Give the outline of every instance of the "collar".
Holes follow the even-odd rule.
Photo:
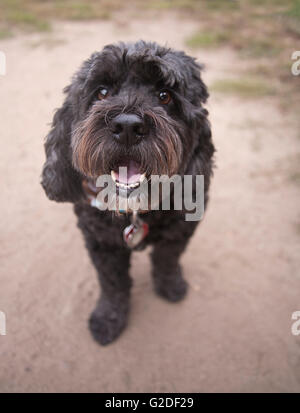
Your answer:
[[[101,189],[96,186],[94,182],[95,181],[84,179],[82,182],[82,187],[86,197],[85,202],[86,202],[91,206],[102,210],[103,203],[101,203],[97,197],[97,196]],[[121,209],[117,211],[120,214],[130,214],[130,215],[135,211],[129,210],[125,210]],[[150,211],[146,210],[140,210],[139,209],[138,214],[144,214]]]
[[[128,248],[132,249],[138,247],[139,245],[148,234],[149,230],[148,224],[141,219],[138,211],[126,211],[120,210],[119,213],[124,214],[130,214],[130,219],[131,223],[123,231],[123,239],[126,244]],[[85,180],[81,183],[86,196],[86,201],[89,205],[98,209],[101,209],[101,202],[97,199],[97,195],[101,191],[90,181]],[[146,210],[142,212],[147,212]]]

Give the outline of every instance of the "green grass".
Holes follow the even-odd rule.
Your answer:
[[[0,28],[0,40],[2,39],[6,39],[12,37],[12,35],[13,35],[11,30],[7,28],[3,27],[4,28]]]
[[[69,19],[79,20],[83,20],[90,19],[93,17],[93,10],[92,6],[88,3],[80,2],[64,2],[66,3],[61,2],[57,2],[56,5],[57,10],[58,14],[62,13],[67,15]]]
[[[137,5],[142,7],[143,8],[158,10],[169,10],[176,9],[189,11],[196,11],[200,9],[203,5],[203,2],[198,0],[151,0],[149,1],[141,1],[137,2]]]
[[[19,28],[31,28],[35,30],[49,30],[51,19],[83,20],[100,19],[108,19],[115,10],[133,9],[142,15],[145,8],[166,11],[176,10],[194,17],[203,23],[207,23],[207,33],[195,35],[195,39],[188,40],[192,47],[208,47],[222,43],[224,29],[226,29],[226,21],[235,24],[235,33],[237,37],[244,29],[252,26],[256,15],[272,19],[276,15],[285,16],[287,27],[290,28],[294,25],[294,31],[300,30],[300,26],[294,23],[300,21],[300,0],[180,0],[132,0],[132,2],[126,2],[118,0],[22,0],[0,0],[0,30],[3,24],[7,23]],[[254,48],[253,54],[262,53],[265,49],[264,45],[257,44]],[[217,28],[221,32],[209,34]],[[253,33],[255,39],[257,33]]]
[[[240,7],[241,3],[237,1],[233,0],[225,0],[227,1],[221,0],[208,0],[206,3],[207,8],[211,10],[215,10],[220,11],[228,10],[230,11],[234,9],[240,9]]]
[[[51,25],[47,18],[43,18],[37,14],[34,10],[31,10],[25,6],[20,0],[1,0],[0,9],[0,31],[9,31],[12,35],[12,29],[16,28],[24,30],[45,31],[51,30]]]
[[[188,47],[196,49],[197,48],[207,48],[218,47],[222,45],[228,40],[228,36],[224,33],[214,32],[213,31],[209,32],[203,32],[205,31],[201,32],[197,32],[191,36],[186,39],[185,38],[185,43]]]
[[[110,19],[111,15],[108,9],[104,7],[101,7],[101,4],[85,1],[87,2],[81,1],[66,1],[58,2],[58,0],[55,4],[56,10],[58,15],[68,20],[82,20],[105,19]]]
[[[293,0],[292,4],[284,15],[284,25],[287,30],[300,37],[300,0]]]
[[[268,38],[261,39],[257,39],[253,38],[248,40],[241,49],[240,52],[243,56],[256,58],[263,57],[269,57],[278,56],[283,49],[281,45],[275,40]]]
[[[50,23],[46,20],[42,19],[38,17],[34,14],[25,10],[15,8],[17,9],[12,9],[8,11],[7,16],[6,14],[7,21],[13,25],[25,28],[30,28],[34,29],[38,31],[48,31],[52,28],[51,27]]]
[[[291,5],[288,11],[287,10],[287,15],[290,17],[297,19],[299,22],[300,20],[300,0],[294,0]]]
[[[110,18],[110,10],[116,9],[120,5],[119,0],[89,0],[85,1],[81,0],[56,0],[52,1],[34,0],[29,0],[25,1],[19,0],[0,0],[0,33],[5,33],[0,38],[4,38],[7,31],[13,32],[14,29],[24,30],[39,31],[45,32],[51,30],[51,19],[79,20],[106,19]]]
[[[237,95],[243,97],[255,98],[270,95],[274,95],[276,92],[275,88],[261,79],[249,78],[238,78],[236,79],[221,79],[216,81],[211,87],[211,89],[217,92],[221,93],[232,94]]]

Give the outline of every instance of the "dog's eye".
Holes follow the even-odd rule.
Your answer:
[[[169,92],[165,91],[162,91],[159,93],[159,97],[160,103],[165,105],[169,103],[171,100],[171,96]]]
[[[108,93],[108,89],[104,88],[100,88],[98,92],[98,96],[99,100],[101,100],[105,99],[108,95],[109,91]]]

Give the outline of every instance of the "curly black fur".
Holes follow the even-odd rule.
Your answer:
[[[205,181],[205,198],[206,202],[212,170],[212,161],[214,150],[207,110],[201,105],[208,99],[208,93],[200,75],[201,66],[185,53],[162,47],[155,43],[139,42],[132,44],[107,45],[101,52],[94,53],[82,66],[74,76],[70,85],[65,89],[66,97],[64,104],[55,114],[52,127],[45,144],[46,160],[42,174],[42,185],[48,197],[58,202],[72,202],[91,258],[98,272],[102,293],[97,306],[90,319],[90,328],[95,339],[102,344],[108,344],[120,334],[128,320],[131,280],[129,274],[131,252],[125,244],[122,237],[123,230],[129,223],[128,215],[114,215],[108,211],[102,212],[86,203],[82,183],[83,179],[92,179],[101,174],[109,174],[124,158],[136,160],[147,174],[203,174]],[[139,247],[153,246],[152,256],[154,286],[157,293],[171,301],[178,301],[186,294],[187,285],[182,276],[179,259],[196,227],[198,222],[185,222],[183,211],[150,211],[142,216],[150,228],[149,234]],[[148,134],[134,144],[126,145],[116,142],[112,137],[111,122],[120,113],[134,114],[143,120]],[[166,89],[173,97],[168,105],[160,104],[158,92]],[[103,101],[97,100],[100,86],[109,89],[109,96]]]

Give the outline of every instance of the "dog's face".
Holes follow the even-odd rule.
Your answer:
[[[140,42],[133,44],[123,44],[106,46],[102,52],[94,53],[83,65],[74,77],[72,83],[66,90],[68,94],[64,108],[69,130],[65,143],[72,166],[80,176],[95,178],[100,175],[111,174],[115,180],[122,182],[129,190],[135,188],[144,176],[183,174],[196,151],[205,150],[210,141],[210,130],[207,118],[207,111],[201,107],[208,97],[207,90],[200,77],[200,67],[194,59],[180,52],[161,47],[154,43]],[[118,175],[119,167],[127,167],[127,178]],[[53,145],[53,129],[50,137],[48,146]],[[54,120],[54,127],[58,126]]]

